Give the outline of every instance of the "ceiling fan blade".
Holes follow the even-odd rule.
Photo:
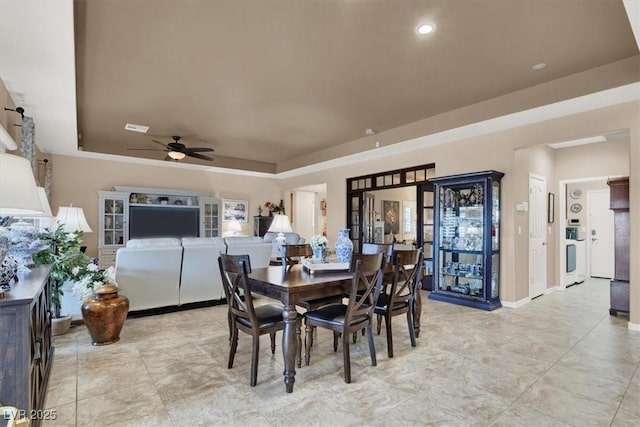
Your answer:
[[[214,150],[213,148],[205,147],[188,147],[183,151],[188,152],[194,153],[197,152],[213,152]]]
[[[215,160],[211,157],[187,151],[183,152],[188,156],[195,158],[205,160],[211,161]]]
[[[127,148],[127,150],[134,151],[168,151],[165,149],[154,149],[136,148]]]
[[[152,139],[151,141],[164,147],[165,148],[167,148],[167,144],[163,143],[159,141],[155,140]]]

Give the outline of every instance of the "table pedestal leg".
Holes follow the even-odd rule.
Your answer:
[[[296,338],[297,320],[297,312],[294,305],[285,305],[283,313],[283,317],[285,324],[283,336],[283,357],[285,369],[284,372],[284,380],[287,394],[292,392],[295,379]]]

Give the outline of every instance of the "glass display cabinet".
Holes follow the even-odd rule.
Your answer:
[[[428,298],[488,310],[493,310],[500,307],[499,291],[500,249],[499,245],[500,229],[500,181],[504,174],[496,171],[487,171],[446,177],[433,178],[435,200],[434,211],[434,262],[433,289]]]

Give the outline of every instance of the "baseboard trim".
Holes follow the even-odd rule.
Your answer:
[[[545,295],[549,294],[558,290],[560,290],[560,287],[557,285],[550,287],[546,289],[544,293]]]
[[[505,301],[501,301],[503,307],[515,309],[520,307],[530,302],[532,300],[528,297],[527,297],[517,301],[513,302]]]
[[[640,332],[640,324],[629,322],[628,323],[628,329],[635,331]]]

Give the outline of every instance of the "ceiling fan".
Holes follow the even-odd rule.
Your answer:
[[[184,144],[180,143],[181,137],[179,136],[172,136],[173,142],[167,143],[168,144],[155,140],[151,141],[164,147],[161,149],[130,148],[127,150],[148,151],[163,151],[167,152],[166,160],[170,160],[177,161],[182,159],[186,156],[209,161],[213,161],[213,158],[199,153],[204,152],[213,152],[214,149],[207,147],[186,147]]]

